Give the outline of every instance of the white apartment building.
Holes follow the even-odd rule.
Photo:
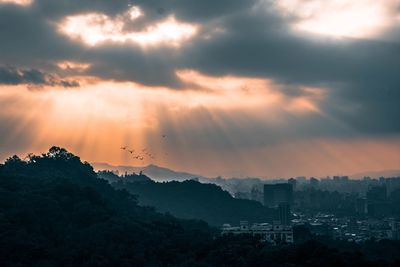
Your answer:
[[[250,234],[260,236],[262,241],[269,242],[274,244],[281,243],[293,243],[293,230],[292,226],[278,224],[274,225],[267,223],[256,223],[250,226],[247,221],[241,221],[239,226],[232,226],[229,224],[224,224],[222,227],[222,235],[229,234]]]

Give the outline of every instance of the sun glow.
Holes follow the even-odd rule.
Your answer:
[[[59,25],[59,30],[63,33],[74,39],[80,40],[91,47],[106,42],[124,43],[129,42],[136,43],[142,46],[155,45],[159,45],[178,46],[195,35],[198,29],[197,25],[190,24],[177,21],[173,15],[160,22],[153,25],[149,25],[140,31],[125,31],[126,19],[133,21],[143,15],[138,7],[132,7],[125,15],[114,18],[98,13],[93,13],[69,16],[64,19]]]
[[[25,6],[31,5],[33,2],[33,0],[0,0],[0,4],[13,4]]]
[[[399,0],[382,0],[378,1],[372,0],[334,0],[330,1],[320,0],[280,0],[275,3],[279,10],[285,15],[294,18],[292,25],[295,30],[304,31],[316,34],[326,35],[336,37],[343,37],[362,38],[375,36],[396,23],[394,14],[392,13]]]
[[[63,70],[70,70],[83,71],[89,68],[90,66],[90,64],[78,62],[72,61],[61,61],[56,64],[58,68],[62,69]]]

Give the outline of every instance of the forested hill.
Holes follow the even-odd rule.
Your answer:
[[[116,188],[125,189],[137,196],[140,205],[152,206],[161,212],[168,212],[177,217],[188,219],[200,219],[205,221],[212,225],[219,226],[225,223],[237,224],[242,220],[247,220],[253,222],[272,222],[276,215],[274,209],[268,209],[258,202],[249,200],[235,199],[230,194],[214,184],[205,184],[194,181],[177,182],[177,181],[159,183],[155,182],[139,183],[122,181],[111,184]]]
[[[99,179],[89,164],[81,162],[79,158],[62,149],[53,147],[48,153],[38,156],[31,156],[26,162],[14,156],[0,166],[0,266],[122,266],[161,265],[174,264],[193,257],[192,251],[211,240],[212,232],[206,224],[198,221],[185,221],[157,213],[152,209],[138,206],[135,198],[125,191],[116,191],[106,181]]]

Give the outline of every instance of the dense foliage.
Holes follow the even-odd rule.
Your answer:
[[[171,216],[160,214],[149,208],[139,206],[136,199],[126,191],[115,190],[104,180],[98,179],[91,166],[63,149],[53,147],[48,153],[38,156],[31,155],[26,161],[14,156],[0,166],[0,266],[396,266],[400,246],[398,242],[386,241],[382,243],[372,242],[360,246],[352,244],[328,244],[309,240],[306,233],[301,243],[295,245],[271,246],[249,236],[220,236],[204,223],[197,221],[178,220]]]
[[[16,157],[10,158],[0,168],[0,261],[2,266],[46,266],[61,265],[72,266],[84,264],[88,266],[105,266],[159,264],[173,264],[192,257],[192,251],[211,240],[211,232],[205,223],[190,221],[179,221],[173,217],[159,214],[149,208],[139,207],[134,197],[127,192],[114,190],[107,182],[98,178],[89,164],[81,162],[79,158],[62,149],[52,148],[49,153],[39,156],[31,156],[28,161],[23,161]]]

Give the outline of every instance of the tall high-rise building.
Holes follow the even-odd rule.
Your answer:
[[[311,177],[309,181],[311,187],[314,188],[318,188],[320,181],[317,179],[313,177]]]
[[[359,215],[363,215],[367,213],[367,202],[365,198],[357,198],[356,201],[355,205],[356,213]]]
[[[280,203],[278,206],[278,216],[280,223],[280,224],[285,225],[290,225],[291,220],[291,216],[290,207],[289,203]]]
[[[288,183],[292,185],[293,190],[296,190],[297,180],[293,178],[289,178],[291,179],[288,179]]]
[[[275,208],[279,206],[279,204],[287,204],[292,205],[293,199],[293,187],[291,184],[287,183],[284,183],[280,184],[265,184],[264,187],[264,205],[268,207]]]
[[[370,186],[368,189],[366,196],[367,198],[367,211],[370,216],[381,217],[388,213],[387,196],[387,191],[386,186]]]

